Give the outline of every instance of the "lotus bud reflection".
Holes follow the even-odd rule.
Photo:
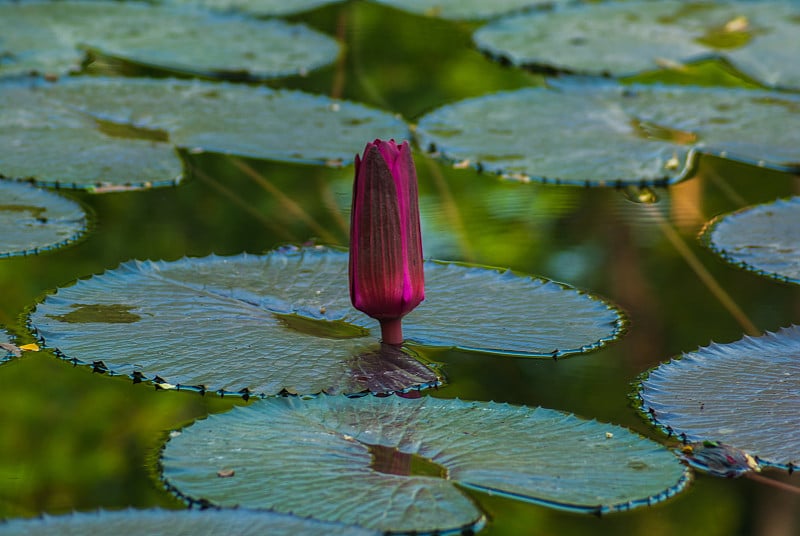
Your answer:
[[[362,157],[356,156],[352,206],[349,269],[350,295],[354,307],[380,321],[383,343],[400,345],[403,341],[401,319],[424,299],[424,277],[416,174],[408,143],[396,144],[394,140],[387,141],[376,140],[367,144]]]

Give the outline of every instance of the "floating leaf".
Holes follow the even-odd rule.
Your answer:
[[[272,536],[306,534],[322,534],[338,536],[369,536],[377,533],[361,528],[300,518],[295,516],[270,512],[256,512],[239,509],[233,510],[181,510],[175,511],[158,509],[142,510],[127,509],[118,511],[101,511],[77,513],[55,516],[46,515],[33,519],[15,519],[0,523],[0,531],[5,535],[35,536],[39,535],[80,536],[88,534],[124,534],[129,536],[160,534],[182,535],[201,534],[268,534]]]
[[[85,231],[87,224],[86,214],[78,203],[52,192],[37,188],[29,184],[6,181],[0,181],[0,246],[0,257],[31,254],[60,247],[75,240]]]
[[[744,209],[740,211],[715,218],[704,230],[703,238],[710,248],[727,261],[762,275],[797,284],[800,283],[800,206],[800,196],[785,200],[781,200]]]
[[[260,20],[228,14],[213,14],[209,12],[132,2],[63,1],[25,1],[0,3],[0,30],[4,48],[0,63],[0,74],[23,74],[31,72],[62,74],[78,69],[84,56],[80,49],[91,49],[105,55],[144,65],[172,71],[213,76],[244,76],[262,78],[299,74],[332,62],[338,54],[338,45],[334,40],[303,25],[291,25],[280,20]]]
[[[564,0],[497,0],[490,2],[483,0],[375,0],[379,3],[391,6],[395,8],[428,16],[439,17],[456,20],[471,20],[488,19],[518,11],[546,7],[550,7],[555,3],[565,3]]]
[[[410,400],[397,397],[365,397],[357,399],[330,396],[307,400],[293,397],[270,398],[195,423],[170,440],[163,451],[163,477],[179,494],[194,501],[203,500],[213,504],[283,511],[387,531],[444,531],[479,524],[483,515],[461,491],[462,487],[583,512],[602,513],[655,503],[680,491],[688,481],[687,471],[668,450],[619,426],[584,420],[558,411],[505,404],[424,398]],[[238,469],[235,478],[217,479],[214,470],[221,465]]]
[[[293,0],[289,3],[285,0],[164,0],[168,4],[182,4],[222,11],[240,11],[262,16],[287,16],[307,11],[330,4],[339,2],[342,0]]]
[[[32,314],[31,322],[48,346],[55,348],[67,359],[88,364],[102,362],[103,370],[151,379],[162,386],[196,386],[228,392],[245,390],[255,394],[339,392],[390,392],[438,382],[435,374],[404,353],[377,346],[378,323],[351,307],[347,285],[347,253],[324,248],[283,249],[261,256],[188,258],[173,262],[131,261],[110,272],[80,281],[45,299]],[[602,302],[573,289],[545,280],[520,276],[499,270],[428,261],[426,267],[427,300],[404,320],[408,341],[421,344],[527,356],[555,357],[598,347],[619,336],[623,322],[618,312]]]
[[[501,19],[479,29],[474,35],[476,45],[491,56],[500,57],[518,66],[592,74],[627,75],[661,66],[695,60],[714,54],[725,58],[744,72],[770,86],[800,87],[800,65],[796,60],[800,52],[800,44],[795,37],[800,29],[800,9],[796,2],[786,1],[689,3],[680,1],[596,3],[545,12],[533,12]]]
[[[691,442],[710,441],[725,443],[758,457],[760,461],[786,468],[800,465],[800,348],[800,326],[794,326],[758,337],[747,337],[730,344],[713,344],[656,367],[641,384],[639,392],[643,407],[659,425]]]
[[[800,96],[775,92],[687,87],[623,86],[587,83],[567,84],[554,88],[530,88],[469,99],[437,109],[420,120],[417,132],[421,145],[460,165],[470,165],[519,180],[537,179],[550,182],[586,185],[658,184],[671,183],[692,175],[695,150],[781,170],[800,170]]]
[[[122,187],[143,187],[173,184],[181,178],[181,163],[172,145],[193,151],[209,151],[285,161],[335,165],[348,164],[362,148],[365,138],[407,138],[408,128],[404,122],[389,114],[354,103],[293,91],[280,91],[234,84],[176,80],[84,77],[63,80],[57,83],[7,80],[0,85],[0,174],[11,178],[31,177],[44,184],[57,184],[63,187],[111,189]]]

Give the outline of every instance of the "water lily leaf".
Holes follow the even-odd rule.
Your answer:
[[[365,397],[357,399],[324,396],[310,400],[293,397],[271,398],[196,422],[169,440],[162,454],[163,476],[169,486],[191,501],[204,500],[216,505],[267,509],[358,525],[385,531],[446,531],[481,523],[483,513],[460,491],[459,486],[577,511],[602,513],[651,504],[679,492],[688,481],[687,471],[669,450],[622,427],[582,419],[554,410],[504,404],[429,398]],[[214,476],[219,465],[238,469],[235,477],[223,480]]]
[[[694,162],[694,151],[701,151],[732,159],[786,171],[800,169],[800,96],[776,92],[687,87],[622,86],[602,83],[567,83],[555,88],[529,88],[474,98],[441,107],[420,119],[417,133],[421,145],[460,165],[471,165],[518,180],[536,179],[551,182],[586,185],[659,184],[673,183],[692,174]]]
[[[796,2],[787,1],[690,3],[678,1],[654,2],[594,3],[547,12],[533,12],[501,19],[479,29],[474,35],[476,45],[489,55],[502,58],[518,66],[591,74],[625,75],[656,68],[666,63],[673,65],[714,55],[722,56],[745,73],[769,86],[782,87],[800,87],[800,66],[795,59],[800,53],[800,45],[794,37],[800,29],[800,9]]]
[[[407,138],[408,128],[403,121],[390,114],[353,103],[295,91],[280,91],[234,84],[179,80],[82,77],[55,82],[10,80],[0,83],[0,173],[13,178],[32,177],[39,183],[103,191],[116,188],[158,186],[176,183],[181,177],[181,162],[173,146],[195,151],[211,151],[258,158],[339,166],[350,162],[363,145],[365,138]]]
[[[32,254],[60,247],[74,241],[86,230],[87,222],[86,214],[79,204],[53,192],[41,189],[29,184],[6,181],[0,181],[0,246],[0,257]]]
[[[475,20],[488,19],[515,12],[537,8],[550,7],[554,4],[565,3],[565,0],[499,0],[491,2],[480,0],[375,0],[379,3],[391,6],[395,8],[427,16],[438,17],[455,20]]]
[[[131,261],[114,270],[78,282],[46,298],[31,315],[31,322],[48,346],[55,348],[67,359],[96,366],[101,361],[103,370],[152,380],[163,386],[201,386],[210,390],[272,394],[285,390],[294,393],[343,392],[389,392],[438,383],[437,376],[410,356],[377,343],[378,323],[351,307],[347,285],[348,253],[324,248],[282,249],[262,256],[188,258],[173,262]],[[428,261],[426,265],[427,300],[405,319],[407,340],[420,344],[528,356],[555,357],[599,347],[620,335],[623,323],[619,313],[606,304],[583,293],[546,280],[520,276],[499,270]]]
[[[280,20],[259,20],[233,15],[133,2],[62,1],[40,1],[4,2],[0,4],[0,31],[4,45],[0,74],[25,74],[30,72],[61,74],[78,70],[85,54],[81,50],[90,49],[112,57],[165,70],[209,76],[242,76],[261,78],[300,74],[332,62],[338,54],[338,45],[334,40],[303,25],[286,23]]]
[[[240,11],[262,16],[287,16],[311,10],[330,4],[339,2],[342,0],[293,0],[289,3],[285,0],[165,0],[166,4],[179,4],[197,6],[222,11]]]
[[[44,535],[82,536],[88,534],[124,534],[134,536],[168,533],[172,535],[217,534],[268,534],[276,536],[302,534],[329,534],[337,536],[370,536],[378,533],[362,528],[324,522],[271,512],[257,512],[240,509],[222,510],[164,510],[160,509],[140,510],[129,509],[117,511],[100,511],[76,513],[54,516],[46,515],[33,519],[13,519],[0,524],[3,535],[37,536]]]
[[[727,261],[765,276],[800,285],[800,203],[800,196],[785,200],[777,200],[771,203],[750,207],[737,212],[717,217],[707,226],[703,233],[704,242],[714,251]]]
[[[713,344],[656,367],[640,385],[639,394],[643,409],[648,411],[657,424],[691,442],[712,441],[730,445],[758,457],[760,461],[783,468],[797,467],[800,463],[800,384],[800,326],[794,326],[758,337],[747,337],[729,344]]]

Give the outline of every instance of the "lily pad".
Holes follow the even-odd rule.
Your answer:
[[[516,65],[539,69],[591,74],[627,75],[659,67],[665,63],[673,64],[701,59],[714,55],[724,58],[745,73],[769,86],[780,87],[800,87],[800,66],[796,60],[800,52],[800,44],[795,37],[800,30],[800,8],[796,2],[786,1],[742,2],[704,2],[661,1],[657,2],[623,2],[593,3],[547,12],[533,12],[501,19],[479,29],[474,35],[476,46],[491,56],[499,57]]]
[[[33,254],[57,248],[74,241],[86,230],[87,224],[86,214],[79,204],[53,192],[41,189],[29,184],[6,181],[0,181],[0,246],[0,257]]]
[[[20,1],[0,3],[0,33],[3,37],[3,49],[0,64],[0,74],[25,74],[31,72],[56,75],[78,70],[87,50],[138,64],[171,71],[210,76],[232,76],[262,78],[300,74],[333,62],[339,52],[336,41],[303,25],[292,25],[280,20],[259,20],[231,14],[222,14],[135,2],[61,1]]]
[[[582,419],[553,410],[504,404],[428,398],[368,397],[356,399],[329,396],[308,400],[293,397],[268,399],[199,421],[171,437],[162,454],[163,476],[168,485],[190,501],[207,501],[214,505],[267,509],[387,531],[428,532],[469,528],[482,522],[483,513],[458,488],[463,487],[560,508],[599,514],[655,503],[679,492],[689,480],[687,470],[669,450],[622,427]],[[215,477],[221,467],[236,469],[236,476],[226,480]]]
[[[256,512],[239,509],[221,510],[164,510],[160,509],[140,510],[128,509],[117,511],[101,511],[77,513],[55,516],[45,515],[32,519],[15,519],[0,523],[0,530],[5,535],[35,536],[39,535],[82,536],[87,534],[104,535],[124,534],[133,536],[159,534],[181,535],[212,534],[268,534],[277,536],[303,534],[328,534],[338,536],[370,536],[378,533],[366,529],[270,512]]]
[[[563,0],[497,0],[490,2],[483,0],[374,0],[379,3],[391,6],[395,8],[427,16],[438,17],[455,20],[476,20],[489,19],[515,12],[539,8],[548,8],[555,4],[567,2]]]
[[[78,282],[46,298],[31,315],[31,322],[46,343],[74,362],[101,365],[103,370],[149,379],[164,386],[199,386],[214,391],[274,394],[284,390],[294,393],[342,392],[389,392],[438,383],[435,374],[401,351],[378,347],[378,323],[351,307],[347,283],[348,253],[323,248],[281,249],[262,256],[248,255],[186,259],[173,262],[131,261],[114,270]],[[523,356],[555,357],[597,348],[620,335],[623,323],[619,313],[604,302],[554,282],[516,275],[506,271],[431,261],[425,262],[427,300],[404,320],[407,342]]]
[[[421,145],[460,165],[470,165],[514,179],[597,186],[633,184],[669,184],[691,176],[695,164],[694,153],[698,151],[785,171],[798,171],[800,164],[800,95],[773,92],[689,87],[620,86],[610,83],[566,83],[554,88],[529,88],[474,98],[441,107],[420,119],[417,134]]]
[[[165,3],[176,5],[180,4],[222,11],[240,11],[262,16],[286,16],[304,12],[330,4],[339,2],[342,0],[293,0],[289,2],[285,0],[165,0]]]
[[[703,238],[710,248],[728,262],[763,275],[791,283],[800,284],[800,196],[786,200],[782,200],[747,208],[737,212],[717,217],[704,229]]]
[[[641,384],[639,392],[643,409],[647,411],[657,424],[689,442],[712,441],[727,444],[756,457],[762,462],[784,468],[796,468],[800,463],[800,370],[800,326],[794,326],[758,337],[747,337],[729,344],[713,344],[656,367]]]
[[[193,151],[210,151],[258,158],[339,166],[350,162],[363,145],[363,140],[377,137],[402,139],[408,136],[408,125],[393,115],[354,103],[296,91],[283,91],[226,83],[178,80],[85,77],[66,79],[56,82],[8,80],[0,84],[0,149],[0,175],[16,178],[30,177],[43,184],[56,184],[63,187],[107,189],[175,184],[181,178],[181,162],[173,146]]]

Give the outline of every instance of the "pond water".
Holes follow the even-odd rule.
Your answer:
[[[416,149],[425,257],[504,267],[561,281],[609,299],[623,308],[630,324],[624,337],[601,350],[560,360],[524,359],[445,350],[425,352],[426,358],[442,364],[448,384],[432,392],[432,396],[538,405],[625,426],[666,444],[677,444],[640,417],[630,398],[638,376],[666,359],[708,344],[736,341],[745,333],[771,331],[800,321],[800,290],[729,266],[700,244],[696,237],[707,221],[718,214],[800,193],[800,177],[704,156],[693,178],[667,188],[639,189],[590,188],[506,182],[471,169],[453,169]],[[61,191],[91,211],[91,228],[80,242],[48,254],[0,259],[0,324],[21,335],[19,343],[33,342],[24,325],[30,307],[51,290],[133,259],[173,259],[211,254],[260,253],[285,244],[315,243],[347,246],[352,167],[337,169],[186,153],[187,179],[178,187],[104,194]],[[167,391],[92,372],[40,351],[6,363],[0,369],[0,424],[0,517],[24,517],[77,510],[183,505],[157,481],[157,457],[168,432],[204,415],[246,403],[236,398]],[[292,17],[345,42],[339,63],[303,76],[269,82],[269,86],[296,88],[349,99],[393,111],[412,123],[437,106],[489,92],[543,84],[543,77],[498,65],[471,48],[470,35],[475,25],[410,15],[366,2],[346,2]],[[482,534],[545,534],[717,535],[752,534],[788,535],[800,533],[800,497],[748,479],[726,480],[698,475],[688,490],[661,504],[598,518],[469,491],[490,519]],[[724,67],[714,64],[687,81],[718,82]],[[122,65],[99,64],[89,70],[158,75]],[[767,475],[799,486],[798,477],[777,472]]]

